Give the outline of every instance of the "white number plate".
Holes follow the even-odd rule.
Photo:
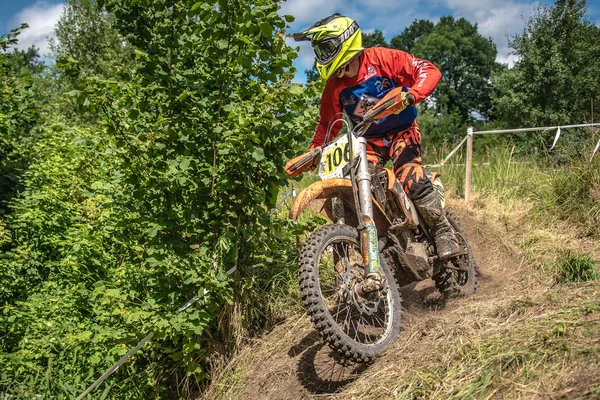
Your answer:
[[[343,135],[342,137],[324,147],[323,150],[319,168],[319,175],[321,179],[342,178],[344,177],[343,170],[344,166],[349,163],[351,159],[351,155],[349,143],[347,135]],[[356,137],[353,137],[353,156],[357,156],[358,152],[358,145]]]

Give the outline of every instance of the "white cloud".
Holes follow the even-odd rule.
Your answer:
[[[291,25],[300,28],[307,28],[318,20],[334,13],[346,7],[342,0],[286,0],[281,6],[280,15],[285,15],[287,14],[295,16],[295,20]]]
[[[23,22],[28,24],[29,28],[24,30],[19,36],[18,48],[25,49],[33,45],[40,49],[40,55],[44,56],[48,54],[50,50],[49,48],[48,39],[55,37],[55,26],[63,10],[63,3],[55,4],[45,2],[36,2],[34,5],[24,8],[12,18],[11,25],[18,26]]]
[[[515,56],[510,54],[510,49],[508,43],[508,36],[521,32],[526,22],[540,4],[537,2],[525,2],[498,0],[480,0],[476,1],[468,0],[445,0],[447,6],[452,10],[452,14],[456,17],[464,17],[469,21],[477,23],[479,32],[486,37],[491,37],[496,45],[498,50],[497,61],[507,63],[512,66],[516,60]]]
[[[463,17],[473,23],[477,23],[479,32],[485,37],[491,37],[497,47],[498,52],[497,61],[513,66],[518,58],[512,54],[508,42],[508,37],[521,32],[526,22],[540,4],[547,4],[550,0],[424,0],[417,2],[386,0],[355,1],[343,0],[288,0],[282,4],[281,15],[288,14],[293,15],[296,19],[291,25],[290,32],[296,32],[307,28],[319,19],[338,12],[356,19],[364,32],[371,32],[375,29],[381,30],[387,40],[399,34],[416,19],[426,19],[436,23],[442,15],[451,15],[457,18]],[[308,43],[299,43],[289,40],[288,44],[292,46],[300,46],[299,57],[294,63],[298,71],[297,80],[301,82],[304,78],[304,70],[312,67],[314,59],[311,47]]]
[[[508,54],[501,54],[499,53],[496,59],[497,62],[508,65],[509,68],[512,68],[516,63],[516,62],[520,60],[520,57],[514,54],[506,53]]]

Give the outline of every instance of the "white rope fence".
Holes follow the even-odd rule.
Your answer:
[[[600,127],[600,123],[590,123],[588,124],[578,124],[531,128],[524,128],[482,131],[474,131],[472,127],[468,128],[467,134],[459,144],[447,155],[445,159],[438,164],[429,165],[425,165],[425,167],[431,167],[435,168],[444,166],[455,153],[467,142],[466,172],[465,187],[465,202],[470,200],[471,177],[472,167],[472,155],[473,135],[480,135],[514,133],[542,132],[556,129],[556,134],[552,146],[550,150],[554,149],[564,129],[588,127]],[[590,162],[592,162],[593,158],[600,149],[600,140],[599,140],[590,158]]]
[[[561,135],[563,129],[575,128],[586,127],[596,127],[600,126],[600,123],[590,123],[588,124],[578,124],[561,126],[557,126],[534,128],[528,128],[512,129],[502,130],[480,131],[473,132],[473,134],[492,134],[509,133],[532,132],[546,131],[555,129],[557,130],[555,138],[552,147],[549,149],[551,150],[555,147]],[[600,148],[600,140],[599,140],[590,158],[590,163],[593,158]]]
[[[435,168],[444,166],[449,160],[462,146],[466,141],[467,140],[467,136],[465,136],[461,142],[447,155],[445,159],[438,164],[429,165],[425,165],[425,167],[431,167]]]

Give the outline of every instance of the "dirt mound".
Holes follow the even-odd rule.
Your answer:
[[[387,399],[410,393],[410,398],[448,398],[450,392],[459,397],[461,385],[471,391],[463,393],[466,398],[476,397],[479,384],[485,391],[485,382],[480,385],[478,374],[487,373],[485,358],[478,359],[477,353],[483,355],[492,348],[510,355],[516,342],[505,341],[504,336],[511,323],[516,322],[520,328],[529,327],[529,321],[538,314],[542,295],[549,287],[532,274],[524,273],[528,267],[526,254],[517,247],[523,238],[523,233],[501,220],[487,217],[477,210],[465,207],[459,202],[451,202],[450,206],[465,232],[479,267],[479,283],[477,292],[472,296],[443,303],[432,282],[426,281],[406,286],[401,289],[405,308],[402,333],[396,344],[371,366],[346,363],[321,342],[306,315],[289,319],[239,354],[231,365],[228,373],[217,379],[204,398],[254,399],[369,398]],[[546,383],[540,379],[536,387],[527,386],[522,393],[511,397],[545,397],[539,386]],[[535,329],[521,332],[521,336],[536,335]],[[447,377],[453,377],[456,381],[446,382]],[[490,362],[490,371],[497,365]],[[529,342],[517,343],[526,347]],[[500,369],[505,361],[499,360]],[[591,374],[589,369],[582,374]]]

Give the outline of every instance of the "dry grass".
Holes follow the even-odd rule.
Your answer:
[[[600,398],[600,281],[560,284],[556,279],[559,262],[567,250],[574,254],[585,253],[596,259],[600,259],[600,244],[592,240],[578,239],[574,228],[560,222],[547,226],[536,226],[528,216],[531,203],[506,198],[499,201],[475,199],[468,208],[459,200],[450,201],[450,206],[458,216],[474,249],[482,273],[478,293],[468,298],[451,301],[443,308],[428,308],[423,305],[427,284],[403,289],[407,309],[404,320],[404,331],[396,345],[375,363],[364,370],[355,366],[343,366],[318,341],[306,316],[294,316],[242,351],[214,382],[204,399],[294,399],[317,398],[353,399],[543,399]]]

